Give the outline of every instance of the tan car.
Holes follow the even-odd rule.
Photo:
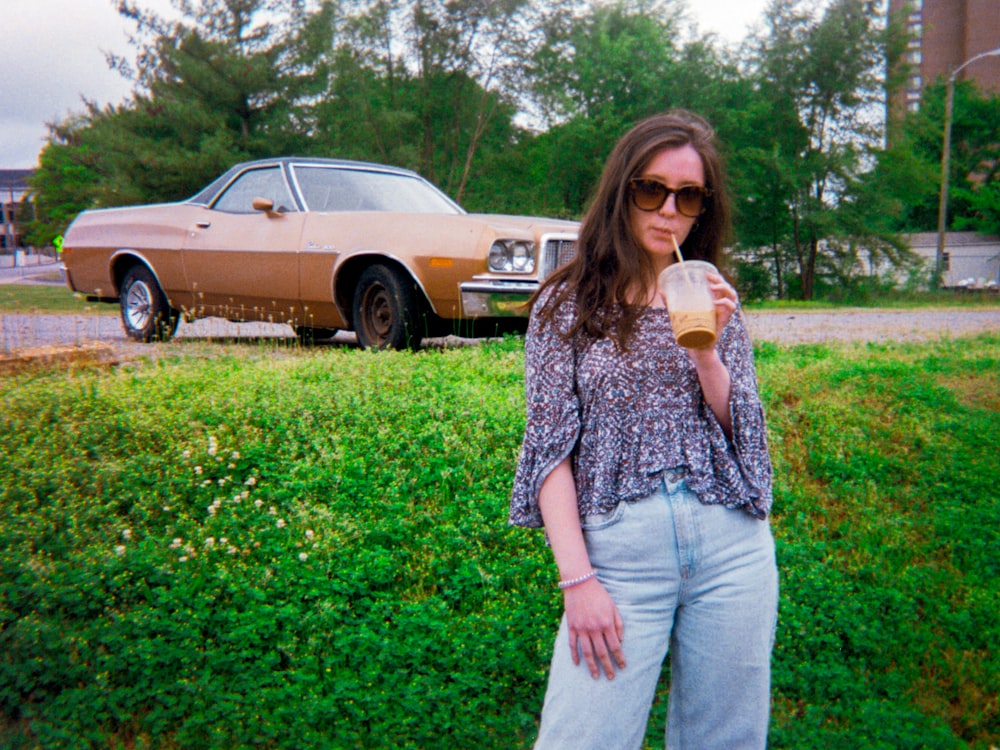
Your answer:
[[[362,347],[418,347],[424,337],[446,333],[490,333],[512,322],[522,326],[527,312],[523,304],[546,275],[573,255],[578,226],[575,222],[530,217],[469,214],[415,172],[376,164],[325,159],[283,158],[238,164],[189,200],[176,203],[87,211],[79,215],[64,235],[63,254],[69,287],[93,300],[119,303],[125,332],[136,341],[166,340],[174,334],[180,318],[219,317],[234,321],[288,322],[303,340],[324,339],[341,330],[354,330]]]

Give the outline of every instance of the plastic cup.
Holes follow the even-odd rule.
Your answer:
[[[664,294],[672,328],[679,345],[686,348],[698,349],[710,346],[716,341],[716,311],[707,276],[708,272],[717,273],[717,269],[708,262],[693,260],[673,263],[660,274],[658,281],[661,290]]]

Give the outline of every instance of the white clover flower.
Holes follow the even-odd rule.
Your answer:
[[[191,451],[189,449],[185,449],[182,453],[182,457],[185,459],[190,459],[191,455]]]
[[[131,539],[132,533],[131,529],[127,528],[126,528],[122,530],[121,534],[123,538],[127,540]]]
[[[218,541],[221,547],[222,546],[228,545],[228,538],[226,537],[220,537]]]
[[[270,515],[277,515],[277,511],[275,506],[270,506],[268,511]]]
[[[255,476],[252,475],[246,479],[244,484],[247,486],[255,486],[257,481]]]
[[[241,454],[237,451],[233,451],[230,456],[232,460],[237,460],[241,458]]]
[[[255,507],[259,509],[260,508],[262,507],[263,503],[263,501],[257,498],[254,502]]]
[[[303,562],[307,561],[308,557],[308,553],[302,552],[298,555],[299,560]]]
[[[205,546],[209,548],[213,547],[215,543],[215,539],[212,537],[207,537],[204,542]]]
[[[281,518],[278,518],[276,522],[277,527],[280,528],[284,528],[286,524],[285,520]]]
[[[217,480],[217,482],[219,487],[224,487],[227,482],[228,478],[229,477],[223,477]]]
[[[234,546],[230,545],[226,550],[229,555],[233,555],[237,554],[239,550]]]
[[[187,561],[187,556],[183,556],[183,555],[178,558],[178,561],[182,563]]]
[[[229,469],[234,469],[236,468],[236,464],[231,462],[227,465],[228,470]]]
[[[307,540],[312,541],[314,537],[314,533],[312,529],[308,529],[305,531],[305,535],[307,539]]]
[[[217,441],[215,437],[210,435],[208,438],[208,454],[211,456],[215,456],[217,453]]]
[[[216,513],[217,509],[214,503],[208,506],[207,507],[207,511],[209,515],[214,517]]]
[[[127,548],[123,545],[119,545],[115,547],[115,553],[120,556],[125,554]]]
[[[240,493],[239,497],[242,501],[248,498],[250,494],[248,490],[244,490],[244,491]]]
[[[194,468],[194,470],[195,474],[200,476],[202,474],[203,470],[202,466],[198,465],[197,464]]]
[[[212,481],[210,479],[206,479],[201,483],[200,487],[208,487],[212,485]]]
[[[174,538],[170,545],[170,549],[177,549],[182,546],[183,542],[181,538]]]

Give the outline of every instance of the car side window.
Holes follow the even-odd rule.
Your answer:
[[[297,165],[293,167],[295,179],[308,210],[324,212],[353,211],[389,211],[419,213],[439,213],[452,214],[461,213],[461,209],[443,194],[421,179],[408,175],[374,170],[341,168],[307,165]]]
[[[212,207],[215,210],[233,213],[257,213],[252,204],[254,198],[266,198],[272,200],[276,211],[293,211],[297,210],[293,199],[284,180],[280,167],[276,166],[249,170],[240,175],[222,194]]]
[[[352,172],[339,169],[319,167],[297,167],[295,169],[295,176],[308,209],[312,211],[325,212],[374,210],[378,208],[370,202],[368,196],[368,185],[362,181],[358,181]]]

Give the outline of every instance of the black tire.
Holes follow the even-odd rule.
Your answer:
[[[169,340],[175,334],[179,321],[179,312],[170,307],[168,299],[150,270],[143,265],[135,265],[127,271],[123,280],[119,295],[122,322],[126,333],[130,338],[144,343]]]
[[[419,302],[421,293],[412,280],[401,273],[382,265],[373,265],[363,271],[355,288],[352,310],[352,322],[359,344],[362,348],[381,349],[419,349],[423,336]]]
[[[295,332],[301,344],[305,346],[310,346],[319,341],[324,341],[333,338],[337,333],[339,329],[331,328],[319,328],[303,326],[295,326]]]

